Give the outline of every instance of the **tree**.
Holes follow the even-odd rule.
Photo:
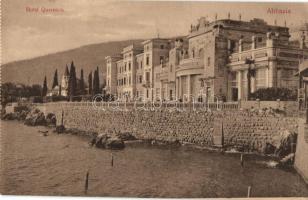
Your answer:
[[[85,85],[84,80],[83,69],[81,69],[80,79],[80,83],[79,87],[80,91],[80,94],[83,95],[85,94]]]
[[[91,71],[88,76],[88,83],[89,87],[88,94],[91,95],[92,95],[92,91],[93,93],[92,88],[92,71]]]
[[[94,73],[93,84],[93,94],[95,95],[100,93],[100,84],[99,77],[99,73],[98,66]]]
[[[35,84],[30,88],[30,91],[29,96],[40,96],[41,92],[42,92],[42,88],[41,85]]]
[[[45,76],[43,84],[42,95],[42,96],[46,96],[47,94],[47,89],[48,91],[47,84],[47,80],[46,76]]]
[[[77,86],[76,74],[75,67],[73,61],[71,63],[69,78],[68,89],[68,97],[69,95],[71,100],[72,98],[72,97],[76,95],[76,84]]]
[[[58,86],[58,77],[57,68],[54,75],[53,82],[52,89],[56,86]]]

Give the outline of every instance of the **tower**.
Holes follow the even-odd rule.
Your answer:
[[[66,64],[66,69],[64,75],[62,76],[61,85],[61,96],[68,96],[68,90],[69,76],[69,72],[68,67]]]

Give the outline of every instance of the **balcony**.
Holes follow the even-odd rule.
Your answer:
[[[197,74],[201,74],[203,72],[204,68],[204,60],[202,58],[198,57],[196,58],[192,58],[184,59],[179,62],[179,65],[177,69],[176,68],[177,75],[182,75]]]

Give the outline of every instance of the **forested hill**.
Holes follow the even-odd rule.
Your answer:
[[[42,84],[46,74],[47,78],[48,87],[50,87],[52,83],[54,73],[56,68],[58,71],[58,76],[60,80],[65,70],[66,63],[69,67],[72,60],[76,67],[76,73],[78,78],[82,67],[84,71],[84,75],[85,79],[87,79],[89,72],[95,70],[98,65],[100,72],[100,77],[102,77],[106,70],[105,57],[109,55],[113,55],[121,52],[124,47],[134,43],[142,42],[144,40],[127,40],[125,41],[120,41],[110,42],[95,44],[88,45],[73,49],[61,52],[46,55],[27,60],[17,61],[5,64],[1,66],[2,83],[9,82],[21,83],[29,85],[36,84]]]

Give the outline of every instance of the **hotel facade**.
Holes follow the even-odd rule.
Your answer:
[[[188,36],[170,39],[156,38],[144,41],[140,44],[133,44],[123,49],[121,55],[111,56],[106,57],[107,67],[106,88],[107,92],[120,98],[135,99],[146,101],[169,100],[194,101],[206,99],[212,101],[220,100],[229,101],[248,100],[250,94],[261,88],[277,87],[297,90],[299,82],[295,75],[298,71],[300,62],[308,57],[308,26],[306,25],[291,31],[285,26],[270,25],[261,19],[255,19],[248,21],[226,19],[210,22],[202,16],[195,25],[191,25]]]

